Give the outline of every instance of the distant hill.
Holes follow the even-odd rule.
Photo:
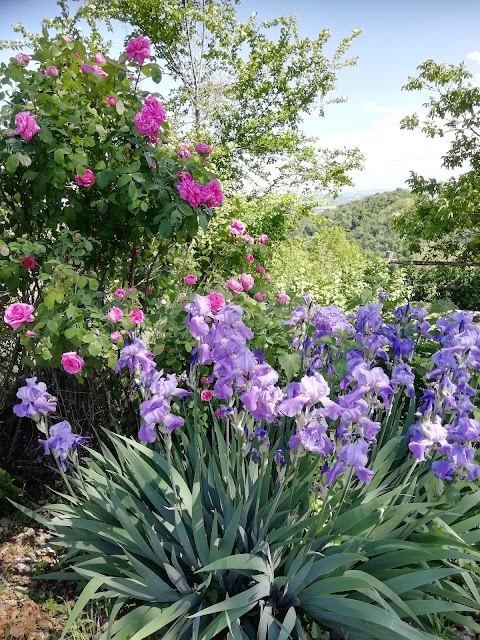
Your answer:
[[[319,213],[331,220],[346,231],[348,239],[356,243],[368,254],[384,255],[388,252],[393,252],[394,256],[398,258],[409,256],[407,248],[393,228],[391,221],[393,214],[400,214],[412,206],[414,198],[408,190],[399,188],[393,191],[389,191],[352,199],[339,205],[320,209]]]

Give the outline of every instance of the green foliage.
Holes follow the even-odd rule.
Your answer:
[[[64,635],[89,600],[113,599],[114,603],[104,640],[141,640],[161,632],[163,638],[222,638],[229,628],[234,637],[256,639],[267,636],[302,639],[308,629],[329,630],[342,638],[352,637],[427,640],[438,638],[446,621],[462,622],[468,629],[479,630],[471,615],[479,608],[475,563],[480,556],[472,547],[478,540],[476,507],[480,500],[480,493],[465,486],[457,491],[454,510],[452,497],[436,498],[430,473],[401,463],[406,448],[398,432],[398,403],[383,429],[393,429],[372,465],[376,473],[371,484],[337,492],[324,501],[319,515],[310,506],[309,490],[316,466],[310,458],[300,459],[295,470],[277,471],[265,458],[265,466],[244,458],[239,443],[214,422],[208,436],[191,425],[179,436],[168,436],[161,451],[110,434],[114,450],[90,451],[91,459],[75,473],[71,482],[75,490],[69,504],[49,505],[53,520],[20,508],[58,534],[57,544],[82,555],[69,559],[70,570],[50,577],[89,580],[64,628]],[[271,429],[272,447],[276,447],[290,432]]]
[[[384,289],[392,293],[392,300],[398,302],[404,299],[406,292],[401,273],[392,273],[381,260],[367,259],[356,245],[349,242],[343,229],[324,222],[315,224],[313,235],[293,236],[278,246],[273,254],[269,268],[274,286],[281,290],[301,295],[307,291],[317,303],[343,305],[352,300],[357,300],[361,291],[366,294],[358,300],[359,305],[376,298],[380,289]]]
[[[336,192],[345,184],[352,184],[347,172],[360,166],[362,159],[358,149],[346,149],[317,151],[314,141],[306,137],[301,130],[302,118],[316,109],[323,116],[323,103],[335,88],[337,75],[343,68],[355,64],[355,59],[345,57],[352,42],[361,32],[357,29],[339,42],[330,59],[325,52],[331,36],[329,29],[322,30],[316,38],[301,38],[295,16],[281,17],[269,22],[258,23],[254,13],[244,24],[238,20],[235,10],[238,1],[226,0],[197,2],[187,0],[182,3],[171,0],[159,3],[154,0],[102,0],[96,4],[108,20],[115,19],[131,25],[135,30],[151,38],[159,62],[175,82],[167,100],[177,115],[178,136],[196,139],[202,137],[215,145],[213,157],[222,177],[234,188],[247,183],[257,193],[271,193],[275,187],[308,189],[311,185]]]
[[[313,215],[315,204],[313,200],[301,198],[290,194],[284,195],[270,195],[259,198],[247,198],[240,196],[229,198],[210,224],[207,230],[199,233],[194,243],[192,259],[196,262],[193,267],[203,275],[203,280],[209,280],[213,274],[224,280],[232,275],[236,276],[247,269],[246,256],[251,253],[268,270],[272,254],[282,242],[286,241],[298,226],[300,221]],[[228,228],[233,219],[239,219],[246,224],[246,234],[256,238],[262,234],[268,235],[268,245],[257,244],[253,246],[241,240],[233,241]]]
[[[408,214],[398,219],[397,228],[410,242],[413,249],[418,251],[424,243],[447,254],[472,258],[476,258],[480,241],[478,215],[480,200],[480,189],[478,179],[478,170],[480,166],[480,149],[478,107],[480,103],[480,89],[471,83],[472,75],[462,63],[458,66],[437,63],[431,59],[418,66],[419,75],[410,79],[403,88],[408,91],[428,91],[431,96],[426,104],[427,111],[422,123],[417,113],[403,119],[402,127],[408,129],[419,129],[429,137],[443,137],[448,136],[451,140],[449,148],[441,161],[443,167],[453,170],[466,169],[461,175],[442,181],[426,178],[412,173],[409,182],[413,195],[417,197],[417,204]]]
[[[15,479],[4,469],[0,467],[0,507],[2,512],[12,506],[7,502],[7,498],[17,500],[20,493],[19,487],[15,485]]]
[[[392,252],[398,258],[405,257],[409,254],[406,245],[400,238],[393,225],[394,220],[407,214],[415,202],[409,191],[401,188],[394,191],[379,193],[325,209],[321,210],[322,215],[330,219],[336,225],[344,229],[349,240],[357,243],[366,255],[384,255],[388,252]]]
[[[456,267],[440,266],[436,267],[412,267],[408,270],[407,277],[413,289],[413,299],[431,303],[440,300],[450,301],[452,305],[462,309],[475,310],[480,309],[480,269],[475,267]]]

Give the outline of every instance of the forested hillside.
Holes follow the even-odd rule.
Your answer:
[[[346,203],[339,206],[323,210],[320,212],[346,231],[348,239],[357,243],[365,253],[385,255],[390,250],[397,257],[408,256],[408,250],[405,243],[400,239],[391,222],[392,216],[407,211],[413,203],[413,197],[408,190],[398,188],[394,191],[379,193]]]

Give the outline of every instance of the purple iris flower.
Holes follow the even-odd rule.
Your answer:
[[[27,378],[25,387],[18,388],[16,396],[23,401],[13,407],[13,412],[19,417],[27,417],[36,421],[40,420],[41,416],[56,411],[56,398],[47,392],[46,386],[44,382],[37,383],[37,377]]]
[[[405,363],[403,363],[395,366],[392,371],[391,381],[391,385],[394,390],[397,390],[397,388],[404,386],[407,396],[411,399],[415,396],[414,383],[415,377],[409,365]]]
[[[455,478],[460,479],[465,478],[471,481],[475,480],[479,477],[480,471],[480,467],[473,463],[475,453],[473,448],[460,445],[454,445],[449,452],[445,460],[439,460],[431,463],[431,468],[438,477],[451,481]]]
[[[305,450],[321,457],[331,454],[333,451],[333,445],[326,432],[327,426],[325,422],[316,420],[303,429],[296,433],[297,438],[296,440],[290,439],[289,448],[297,448],[300,443]]]
[[[284,450],[282,449],[277,449],[274,454],[274,459],[278,468],[282,469],[284,466],[285,468],[285,463]]]
[[[365,334],[377,331],[383,325],[382,310],[382,305],[378,303],[369,303],[359,308],[357,312],[355,327],[358,334]]]
[[[48,455],[53,452],[56,457],[60,460],[61,467],[65,472],[66,468],[65,462],[70,452],[74,451],[78,446],[86,442],[89,439],[72,433],[70,423],[65,420],[50,427],[49,432],[50,437],[47,439],[39,439],[38,442],[44,446],[44,454]]]
[[[330,306],[316,307],[310,322],[315,329],[313,336],[315,340],[325,336],[335,336],[339,333],[343,332],[352,333],[352,329],[348,317],[340,307],[331,304]]]
[[[437,446],[449,448],[447,439],[448,435],[448,431],[441,423],[441,417],[437,416],[432,419],[427,419],[423,418],[421,421],[414,424],[411,429],[411,436],[409,446],[410,451],[417,460],[421,461],[425,460],[425,456],[433,447]]]
[[[137,373],[141,371],[148,372],[155,368],[154,355],[148,351],[143,341],[137,337],[132,344],[122,347],[115,371],[118,373],[122,368],[126,367],[133,373]]]

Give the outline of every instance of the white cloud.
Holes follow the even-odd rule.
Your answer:
[[[476,50],[475,50],[471,52],[469,52],[466,56],[466,58],[474,61],[475,62],[480,63],[480,51]]]
[[[449,137],[428,139],[421,131],[400,130],[400,121],[409,110],[404,107],[383,106],[375,103],[366,103],[363,108],[380,115],[370,127],[343,134],[322,137],[319,141],[319,145],[324,148],[353,147],[358,146],[365,158],[365,171],[356,171],[352,173],[356,189],[391,189],[408,186],[405,183],[412,171],[429,178],[446,179],[454,174],[441,167],[441,158],[446,152],[449,146]]]

